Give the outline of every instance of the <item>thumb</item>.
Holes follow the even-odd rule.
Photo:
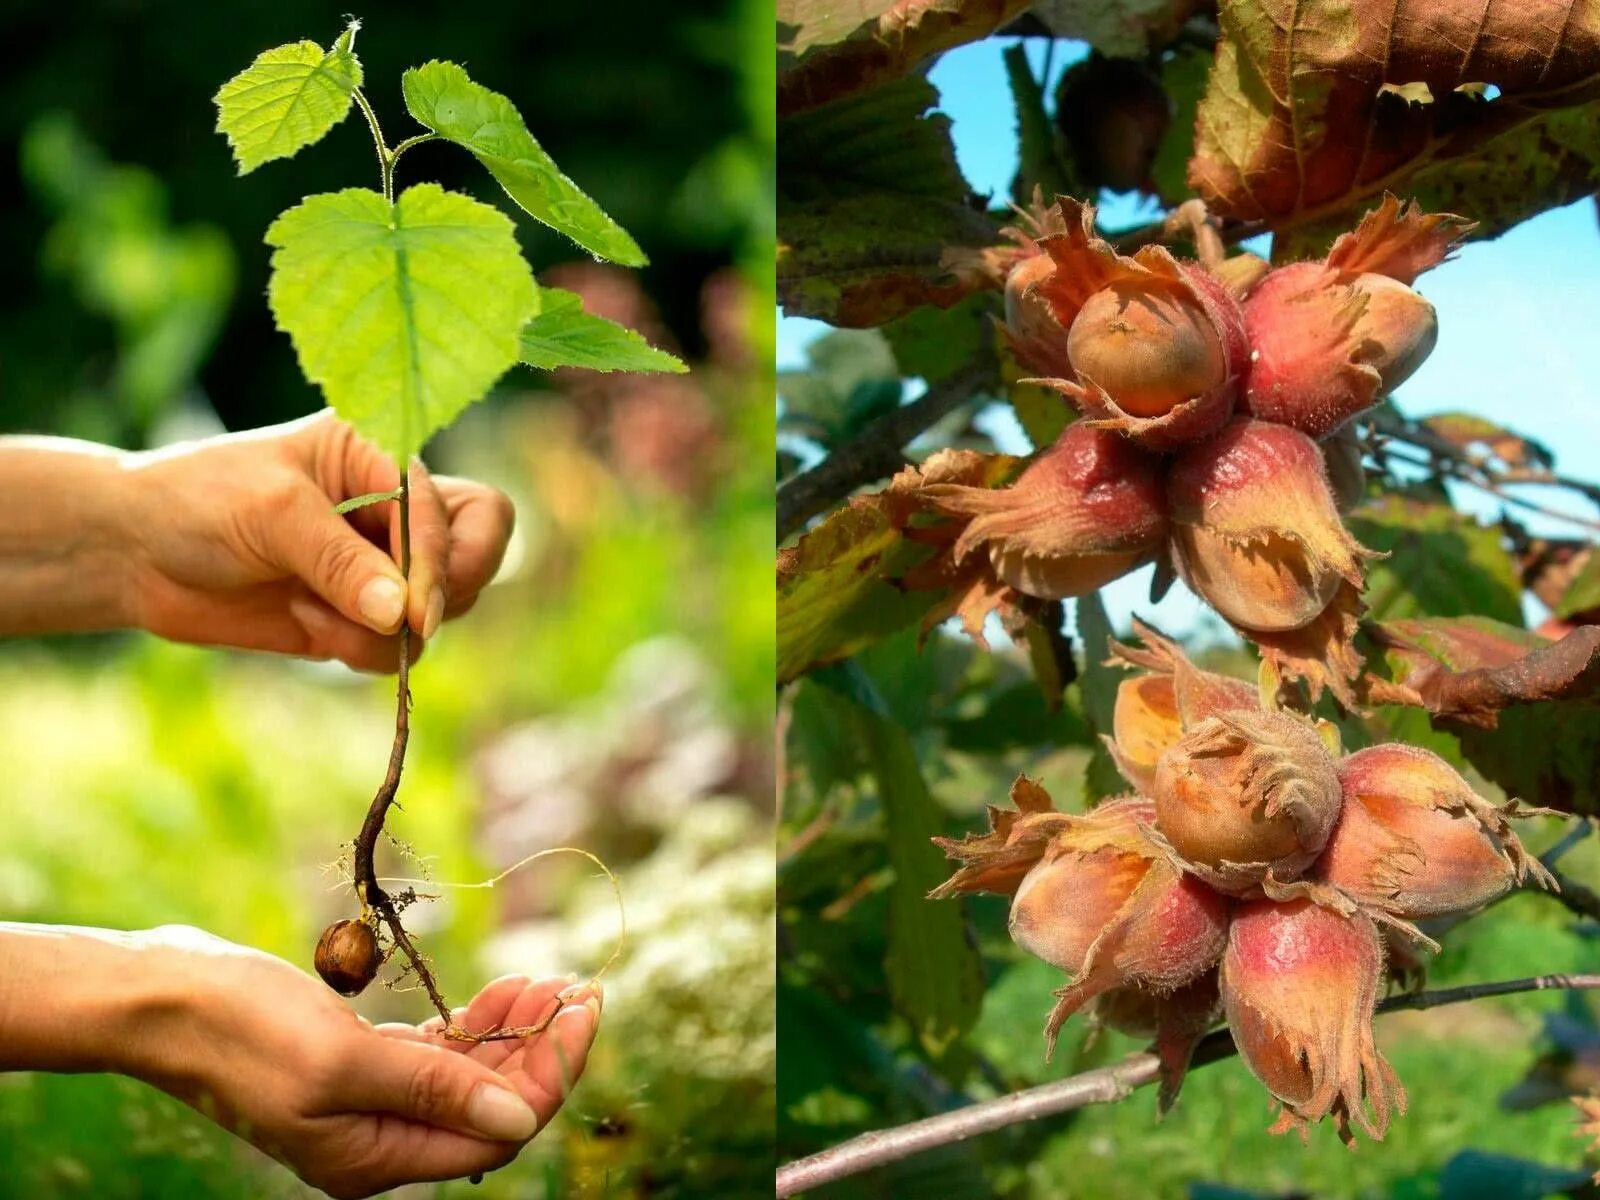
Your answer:
[[[267,529],[268,553],[282,568],[294,574],[337,611],[354,622],[385,634],[397,631],[405,611],[407,592],[405,579],[390,556],[360,535],[342,516],[334,512],[323,493],[307,487],[280,518],[270,522]]]
[[[538,1131],[539,1118],[502,1076],[471,1058],[435,1044],[383,1038],[380,1052],[363,1056],[359,1071],[349,1072],[349,1103],[358,1110],[395,1113],[412,1121],[496,1141],[525,1142]]]

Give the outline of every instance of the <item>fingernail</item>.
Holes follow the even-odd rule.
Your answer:
[[[538,1117],[513,1091],[496,1085],[485,1083],[477,1086],[470,1097],[466,1114],[469,1125],[479,1134],[495,1140],[522,1141],[532,1137],[538,1129]]]
[[[437,630],[442,620],[445,602],[445,598],[442,589],[436,586],[432,590],[429,597],[422,633],[424,638],[431,639]]]
[[[386,576],[378,576],[365,585],[358,598],[358,608],[365,621],[379,632],[390,632],[398,626],[404,610],[404,589],[394,580]]]
[[[584,1002],[584,1007],[590,1009],[597,1023],[603,1008],[603,994],[597,987]]]
[[[599,1002],[597,997],[590,996],[581,1003],[565,1006],[556,1015],[552,1023],[567,1025],[582,1021],[591,1037],[599,1019]]]

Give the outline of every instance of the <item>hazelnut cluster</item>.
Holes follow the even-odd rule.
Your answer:
[[[1248,254],[1203,265],[1177,259],[1157,244],[1125,257],[1094,232],[1093,208],[1064,198],[1040,214],[1033,236],[1014,231],[1021,253],[1006,261],[1005,330],[1019,363],[1070,400],[1082,416],[1002,490],[927,479],[919,490],[922,508],[952,519],[945,531],[918,533],[943,548],[907,585],[951,587],[1001,603],[1007,590],[1046,601],[1085,593],[1149,561],[1166,563],[1285,674],[1304,679],[1316,696],[1327,686],[1348,704],[1360,665],[1352,645],[1368,552],[1349,535],[1340,516],[1363,491],[1360,455],[1348,422],[1413,373],[1434,346],[1437,322],[1432,306],[1408,285],[1447,256],[1464,230],[1459,218],[1421,213],[1388,197],[1321,260],[1274,268]],[[981,616],[983,606],[964,596],[954,607],[968,617]]]
[[[1065,1020],[1091,1003],[1097,1020],[1128,1032],[1153,1035],[1162,1067],[1162,1108],[1172,1103],[1198,1038],[1224,1016],[1244,1061],[1282,1106],[1275,1133],[1332,1117],[1347,1142],[1352,1122],[1381,1140],[1392,1111],[1404,1111],[1404,1090],[1374,1043],[1372,1024],[1392,937],[1438,948],[1413,922],[1471,912],[1528,879],[1554,886],[1546,870],[1525,852],[1509,822],[1518,809],[1485,800],[1446,762],[1423,748],[1384,743],[1343,755],[1332,726],[1262,703],[1263,689],[1194,667],[1175,644],[1139,625],[1143,647],[1110,643],[1115,662],[1142,670],[1120,684],[1108,746],[1134,791],[1081,814],[1059,813],[1039,785],[1023,777],[1012,787],[1013,810],[990,809],[990,832],[937,842],[961,867],[933,896],[986,892],[1011,896],[1010,934],[1021,948],[1069,974],[1045,1027],[1050,1051]]]

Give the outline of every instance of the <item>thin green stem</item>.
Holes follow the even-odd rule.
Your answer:
[[[438,135],[428,132],[404,139],[389,151],[385,179],[386,194],[392,201],[394,186],[393,180],[396,163],[405,151],[417,145],[436,139]]]
[[[352,97],[360,108],[366,119],[373,137],[379,164],[384,198],[392,203],[392,173],[394,156],[385,142],[375,111],[360,89],[356,88],[352,92]]]

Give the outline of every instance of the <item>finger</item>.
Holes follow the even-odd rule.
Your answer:
[[[521,1142],[489,1141],[386,1114],[378,1117],[371,1147],[359,1179],[353,1182],[352,1194],[371,1195],[411,1183],[450,1180],[493,1171],[514,1160],[521,1148]]]
[[[387,1112],[410,1121],[491,1141],[521,1143],[532,1137],[542,1123],[508,1082],[489,1068],[439,1046],[387,1037],[352,1039],[351,1058],[329,1103],[348,1111]]]
[[[280,569],[298,577],[344,618],[383,634],[397,631],[406,608],[406,583],[392,557],[363,537],[337,513],[318,489],[308,486],[298,492],[286,511],[276,514],[263,524],[263,556]]]
[[[522,1047],[500,1068],[537,1115],[541,1127],[552,1119],[583,1072],[597,1029],[602,1001],[597,987],[585,1002],[563,1008],[543,1033],[522,1043]]]
[[[397,637],[382,635],[348,620],[314,595],[303,591],[288,601],[290,614],[306,633],[310,646],[307,656],[322,659],[336,659],[356,670],[383,673],[395,673],[398,668],[399,645]],[[422,656],[426,646],[421,638],[411,638],[408,648],[408,661],[414,665]]]
[[[514,526],[515,511],[508,497],[498,490],[470,481],[440,476],[435,478],[449,515],[450,545],[447,586],[450,615],[463,610],[490,581],[501,566]]]
[[[532,982],[528,976],[513,974],[496,979],[484,987],[468,1004],[458,1019],[458,1024],[469,1033],[480,1034],[504,1025],[506,1016],[519,996]]]
[[[577,982],[575,974],[530,982],[514,999],[495,1027],[507,1029],[534,1026],[550,1020],[561,1003],[559,995]],[[525,1044],[525,1040],[501,1039],[482,1042],[472,1047],[469,1052],[474,1059],[496,1070]]]
[[[409,537],[411,552],[407,614],[411,628],[426,638],[434,635],[445,611],[449,586],[447,570],[452,548],[451,526],[444,499],[424,464],[419,459],[411,463],[409,487]],[[399,557],[400,546],[398,506],[394,506],[390,531],[395,557]]]
[[[270,652],[317,660],[337,659],[360,671],[393,672],[397,669],[397,639],[382,636],[349,621],[316,598],[299,581],[287,580],[230,591],[167,586],[151,609],[147,628],[161,637],[184,642]],[[421,639],[413,640],[412,658],[421,654]]]

